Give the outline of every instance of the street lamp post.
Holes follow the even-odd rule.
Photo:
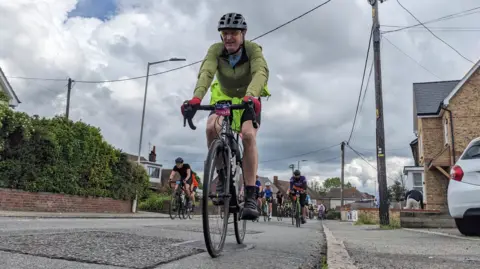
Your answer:
[[[146,107],[147,91],[148,87],[149,75],[150,66],[151,66],[162,63],[174,61],[186,61],[186,59],[182,58],[170,58],[170,59],[153,62],[148,62],[147,67],[147,73],[146,77],[145,88],[143,106],[142,117],[141,122],[140,135],[139,142],[138,157],[137,161],[140,166],[141,163],[141,150],[142,146],[143,132],[145,113]],[[132,204],[132,212],[134,213],[136,212],[137,198],[137,194]]]
[[[141,154],[141,151],[143,135],[144,120],[145,116],[146,105],[147,93],[149,77],[149,72],[150,66],[151,66],[162,63],[173,61],[184,61],[187,59],[179,58],[171,58],[167,60],[158,61],[154,62],[148,62],[147,67],[147,72],[145,86],[144,98],[142,115],[141,124],[140,137],[139,141],[138,160],[137,160],[140,165]]]
[[[299,171],[300,169],[300,162],[305,162],[309,160],[300,160],[297,162],[297,167]]]
[[[292,169],[292,175],[294,172],[294,168],[295,168],[294,164],[290,164],[289,167],[290,168]]]

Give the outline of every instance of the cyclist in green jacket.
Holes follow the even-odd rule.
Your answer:
[[[253,118],[260,125],[261,102],[259,97],[269,95],[267,85],[269,70],[260,45],[246,40],[247,24],[244,17],[238,13],[228,13],[221,17],[217,26],[222,41],[214,44],[210,47],[201,65],[193,97],[188,103],[193,109],[199,105],[211,86],[211,97],[210,104],[221,102],[230,102],[234,104],[240,104],[244,101],[253,100],[255,113],[243,110],[234,111],[232,125],[233,130],[241,133],[244,150],[243,171],[246,185],[245,202],[240,214],[242,219],[253,220],[259,217],[255,197],[255,183],[258,165],[258,155],[256,143],[257,130],[253,126]],[[213,111],[208,118],[206,131],[208,147],[221,129],[220,121],[216,121],[218,117]],[[223,182],[217,182],[216,192],[223,193]],[[216,75],[217,81],[212,85],[213,80]],[[225,171],[217,171],[221,174]],[[218,201],[221,205],[224,201]]]

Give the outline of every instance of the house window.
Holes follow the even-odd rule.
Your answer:
[[[413,173],[413,186],[422,186],[422,174],[420,173]]]
[[[160,168],[156,167],[148,166],[148,173],[151,178],[160,178]]]
[[[448,120],[446,117],[444,125],[444,144],[447,145],[449,144],[448,139]]]
[[[418,173],[413,173],[413,188],[411,189],[417,190],[423,193],[423,184],[422,173],[420,173],[416,172]]]

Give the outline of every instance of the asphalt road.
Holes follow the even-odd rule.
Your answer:
[[[355,265],[360,269],[367,269],[386,268],[390,269],[400,268],[404,269],[415,268],[426,268],[430,269],[445,268],[465,269],[480,268],[480,238],[450,237],[437,234],[430,234],[423,232],[400,229],[392,230],[382,230],[375,226],[371,225],[359,226],[352,225],[351,223],[326,221],[326,225],[336,239],[343,241],[348,253],[353,260]]]
[[[162,268],[258,268],[262,267],[277,268],[316,268],[320,261],[325,242],[320,221],[312,220],[300,228],[295,228],[286,220],[279,222],[275,219],[266,223],[262,220],[258,223],[248,222],[244,245],[238,245],[233,235],[227,236],[223,255],[215,259],[210,258],[204,246],[201,219],[198,217],[193,220],[147,219],[44,219],[0,218],[0,268],[18,269],[46,268],[50,269],[71,268],[91,268],[95,269],[132,268],[145,269]]]

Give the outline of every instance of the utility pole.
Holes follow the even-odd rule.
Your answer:
[[[345,159],[344,161],[345,155],[344,156],[345,148],[345,143],[346,142],[342,141],[341,146],[341,207],[345,206],[344,205],[344,169]]]
[[[379,189],[379,200],[380,198],[379,213],[380,225],[389,225],[389,207],[387,193],[386,166],[385,161],[385,135],[384,128],[383,105],[382,89],[381,66],[380,41],[381,43],[379,16],[378,12],[379,2],[382,3],[386,0],[368,0],[372,7],[373,31],[374,66],[375,72],[375,87],[376,109],[376,129],[377,161],[377,177]]]
[[[72,84],[73,81],[70,77],[68,80],[67,101],[66,110],[66,118],[68,121],[69,117],[70,103],[70,98],[71,94]]]

